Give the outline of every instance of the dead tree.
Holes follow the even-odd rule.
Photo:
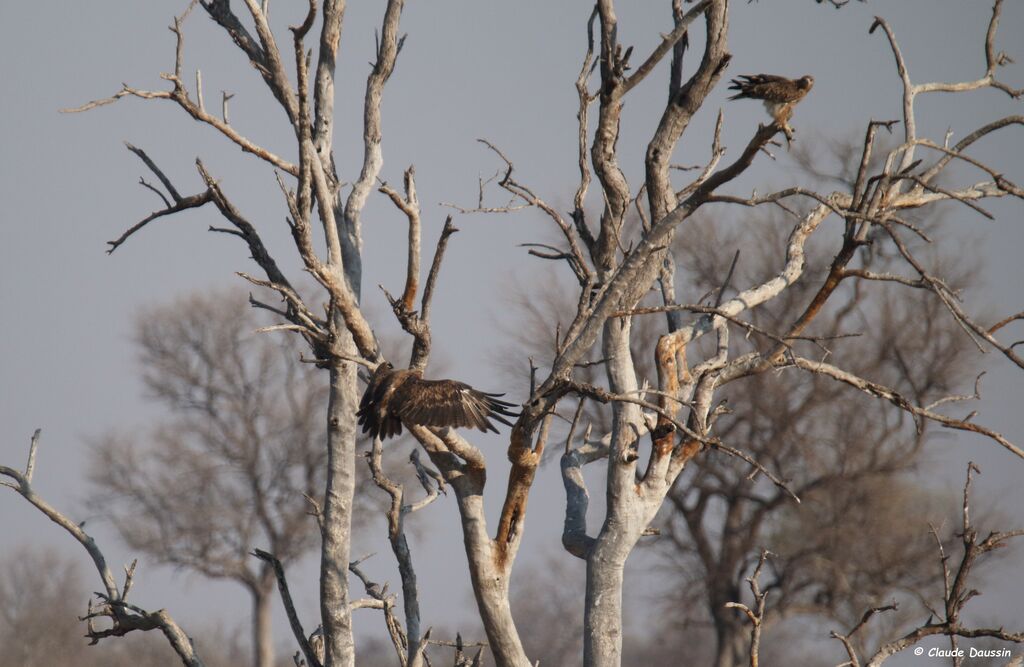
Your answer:
[[[273,328],[295,332],[307,340],[317,364],[329,371],[327,410],[327,457],[324,502],[319,510],[321,542],[320,608],[325,665],[352,665],[354,657],[348,575],[350,537],[355,483],[356,408],[359,397],[356,369],[360,365],[373,366],[381,360],[377,340],[358,305],[361,291],[361,212],[382,168],[380,103],[383,89],[393,70],[403,42],[398,30],[403,0],[388,1],[372,70],[366,82],[363,123],[364,162],[360,173],[347,197],[343,196],[333,156],[335,68],[345,6],[343,1],[310,2],[291,30],[292,36],[283,51],[269,23],[266,3],[246,0],[247,27],[227,0],[202,0],[198,4],[242,51],[283,110],[295,136],[296,163],[267,150],[231,126],[227,113],[213,114],[204,106],[199,76],[195,93],[188,91],[183,65],[185,20],[198,3],[192,2],[170,27],[176,38],[172,72],[162,75],[170,89],[150,91],[127,86],[112,96],[77,108],[81,112],[128,97],[172,102],[194,119],[213,128],[231,142],[277,170],[289,213],[288,224],[304,267],[323,289],[325,309],[307,304],[281,269],[252,223],[198,159],[196,166],[203,189],[184,196],[144,150],[128,145],[158,180],[163,189],[142,181],[160,197],[163,207],[146,217],[109,244],[110,253],[151,222],[179,212],[212,204],[228,224],[211,230],[237,236],[246,246],[263,275],[240,274],[244,279],[278,293],[281,304],[253,303],[279,316],[281,324]],[[316,56],[307,51],[307,38],[315,24],[320,28]],[[315,248],[313,224],[320,224],[326,248]],[[308,648],[305,633],[296,623],[296,640]],[[319,664],[311,652],[305,651],[310,664]]]
[[[763,546],[776,553],[765,568],[761,583],[775,595],[764,621],[767,626],[795,615],[845,619],[901,591],[923,591],[933,583],[919,565],[931,548],[924,536],[888,538],[902,526],[924,520],[936,505],[928,492],[915,486],[909,474],[919,466],[927,438],[933,433],[866,397],[850,396],[842,386],[823,377],[761,376],[722,389],[729,411],[717,421],[718,436],[773,467],[804,503],[794,504],[786,492],[764,479],[750,480],[746,462],[715,451],[697,458],[686,474],[679,477],[668,497],[670,504],[658,525],[662,536],[649,542],[672,573],[663,603],[680,612],[664,615],[666,631],[693,624],[713,629],[718,667],[746,662],[746,622],[743,615],[725,606],[747,588],[745,581]],[[815,328],[823,348],[842,354],[846,364],[859,375],[882,380],[918,401],[953,391],[969,377],[970,343],[937,300],[919,298],[889,299],[888,289],[860,289],[842,294],[842,306]],[[771,273],[771,248],[777,247],[769,217],[756,225],[753,240],[726,236],[718,252],[706,250],[698,257],[696,240],[721,221],[703,219],[681,235],[682,248],[676,259],[680,272],[692,278],[696,295],[713,291],[729,265],[729,247],[742,248],[741,262],[733,276],[733,282]],[[769,330],[798,315],[817,286],[810,275],[750,318],[754,325]],[[873,539],[854,539],[846,528],[849,524],[864,525]],[[933,221],[914,222],[936,236],[947,227]],[[825,266],[829,258],[820,251],[811,264]],[[959,286],[970,282],[962,267],[957,272]]]
[[[934,586],[934,579],[919,565],[933,550],[925,535],[905,536],[899,527],[926,521],[935,508],[935,498],[910,480],[933,429],[916,430],[915,424],[866,397],[850,396],[842,386],[823,377],[761,376],[728,386],[721,394],[730,410],[717,421],[718,436],[760,461],[771,461],[774,469],[805,502],[796,505],[786,491],[763,479],[751,480],[747,462],[714,450],[697,458],[677,480],[654,527],[659,535],[641,541],[659,560],[659,602],[665,609],[656,626],[662,648],[680,650],[700,631],[716,655],[706,661],[719,667],[746,663],[749,642],[745,616],[725,604],[738,599],[762,546],[776,553],[764,568],[762,583],[774,596],[763,622],[769,627],[792,616],[832,618],[842,623],[899,592],[923,592]],[[918,398],[950,392],[970,376],[970,343],[938,302],[924,298],[890,301],[885,290],[858,290],[844,295],[842,307],[816,330],[823,349],[840,350],[858,375],[874,377]],[[732,271],[732,282],[739,285],[771,273],[780,239],[778,215],[768,214],[732,232],[723,230],[723,219],[694,220],[677,237],[671,250],[688,294],[717,295],[737,250],[742,252]],[[536,284],[523,285],[514,319],[526,325],[514,331],[508,358],[548,363],[558,330],[557,319],[570,305],[571,295],[549,289],[554,277],[547,275]],[[816,287],[813,273],[752,314],[749,323],[769,331],[799,314]],[[663,319],[649,316],[634,323],[632,349],[640,383],[657,381],[653,361],[644,357],[643,341],[656,338]],[[583,407],[582,422],[601,429],[609,417],[607,406],[592,403]],[[575,371],[586,382],[599,381],[593,358]],[[942,234],[944,223],[930,220],[914,222],[930,235]],[[810,266],[826,266],[830,257],[819,247],[809,257]],[[532,613],[530,637],[554,619]],[[962,261],[956,272],[958,286],[971,284]],[[872,538],[850,535],[849,524],[862,525]],[[551,426],[560,437],[565,437],[570,412],[560,425]],[[860,333],[869,320],[872,333]],[[554,593],[549,604],[563,604]],[[714,248],[700,241],[715,238]]]
[[[995,648],[975,649],[969,654],[976,657],[1009,657],[1011,653],[1004,643],[1024,644],[1024,633],[1003,627],[975,627],[962,621],[961,616],[967,603],[982,592],[970,587],[976,575],[975,567],[993,552],[1008,546],[1012,540],[1024,535],[1024,530],[992,531],[983,539],[972,523],[970,512],[971,488],[974,474],[981,472],[972,461],[967,467],[966,481],[963,489],[960,529],[956,536],[961,554],[959,561],[953,559],[954,544],[940,536],[940,530],[934,523],[929,526],[938,558],[939,569],[937,603],[921,590],[917,597],[928,616],[923,623],[916,621],[896,636],[884,639],[873,649],[867,649],[867,628],[877,615],[895,613],[901,605],[895,599],[887,604],[880,603],[863,611],[845,634],[832,629],[830,637],[840,642],[848,659],[836,667],[878,667],[894,655],[913,646],[928,637],[939,635],[949,638],[950,648],[939,653],[940,657],[952,656],[955,667],[962,665],[968,652],[960,649],[959,638],[982,638],[998,642]],[[744,615],[749,644],[744,653],[749,667],[758,667],[759,651],[769,595],[777,601],[779,588],[776,583],[764,584],[761,573],[770,552],[763,551],[756,566],[746,581],[750,589],[752,605],[737,601],[725,603],[728,608],[739,610]],[[925,651],[919,646],[914,653],[919,656]],[[914,610],[919,619],[922,611]]]
[[[773,470],[715,434],[716,421],[726,412],[719,401],[728,384],[759,378],[767,392],[780,372],[816,374],[896,406],[919,425],[925,421],[986,436],[1020,456],[1024,452],[998,433],[967,418],[952,417],[937,408],[974,396],[909,395],[851,372],[838,351],[823,362],[818,356],[823,338],[814,328],[819,316],[842,303],[848,286],[873,281],[925,292],[983,349],[996,349],[1017,366],[1024,366],[1013,348],[993,336],[1017,315],[989,327],[974,320],[954,289],[922,262],[906,242],[905,235],[921,233],[907,215],[927,212],[940,202],[956,202],[988,218],[980,202],[991,197],[1024,197],[1020,187],[969,155],[968,149],[982,137],[1022,123],[1022,116],[1010,116],[979,127],[953,146],[917,135],[914,100],[928,92],[966,92],[993,86],[1015,97],[1021,95],[996,79],[996,68],[1007,61],[993,46],[1002,3],[996,2],[984,46],[985,70],[979,79],[967,82],[912,84],[893,32],[881,18],[871,27],[886,34],[903,82],[904,117],[899,121],[867,121],[856,178],[848,189],[822,193],[799,184],[765,195],[741,196],[726,192],[728,184],[750,166],[783,128],[772,125],[758,127],[744,149],[725,166],[717,128],[708,161],[695,180],[683,185],[673,182],[671,156],[686,129],[729,63],[727,2],[699,2],[687,11],[676,2],[676,26],[653,53],[630,70],[632,50],[619,43],[613,2],[598,2],[587,28],[592,37],[578,79],[580,180],[569,219],[516,178],[510,158],[494,148],[505,168],[498,185],[514,197],[513,206],[461,207],[462,212],[510,211],[523,206],[537,207],[556,224],[564,242],[531,248],[531,255],[566,263],[579,284],[576,313],[566,313],[546,379],[536,379],[508,451],[514,465],[492,559],[505,566],[519,544],[526,500],[558,400],[570,394],[613,406],[611,432],[595,434],[573,420],[562,462],[567,504],[563,542],[567,550],[588,562],[584,660],[586,665],[620,665],[622,577],[625,561],[656,515],[675,480],[694,457],[709,449],[737,457],[795,501],[794,490]],[[753,207],[779,203],[795,220],[777,270],[766,280],[732,286],[735,295],[693,305],[676,302],[673,259],[667,252],[676,229],[699,212],[725,205]],[[631,189],[617,161],[617,143],[623,99],[671,52],[672,63],[668,103],[647,147],[644,183]],[[844,223],[832,263],[795,316],[768,329],[753,324],[753,311],[785,294],[804,275],[806,243],[832,215]],[[669,312],[666,332],[646,346],[656,360],[657,388],[640,385],[631,346],[632,317]],[[597,536],[586,533],[588,498],[581,467],[598,460],[607,462],[606,488],[607,510]],[[705,50],[694,74],[682,82],[683,35],[699,15],[705,20]],[[607,387],[578,381],[575,370],[598,341]],[[902,124],[902,143],[886,152],[879,168],[872,168],[878,130]],[[944,186],[936,181],[956,161],[981,171],[982,182]],[[594,168],[605,206],[596,223],[587,218],[584,203]],[[870,247],[885,244],[900,258],[898,270],[881,272],[872,265]],[[637,307],[652,288],[661,293],[661,306]],[[641,229],[627,228],[627,213],[633,205],[640,211]],[[588,119],[594,102],[598,108],[592,144]],[[601,79],[593,93],[587,82],[593,67]],[[483,466],[469,458],[463,473]],[[477,568],[489,575],[505,575],[489,566]],[[713,343],[702,349],[700,340],[710,333]],[[483,489],[481,483],[466,496],[475,497]],[[503,661],[499,664],[525,664],[519,658]],[[482,608],[489,604],[477,588]]]
[[[874,25],[887,35],[903,82],[903,143],[888,152],[881,170],[868,170],[878,129],[891,123],[867,121],[861,166],[853,187],[823,194],[798,184],[766,195],[741,196],[728,188],[786,129],[777,123],[750,128],[747,144],[729,157],[720,144],[721,116],[706,166],[687,184],[674,179],[672,155],[691,122],[721,82],[729,63],[729,0],[703,0],[688,6],[673,1],[674,24],[643,60],[632,61],[633,50],[620,42],[613,0],[599,0],[587,24],[589,45],[579,74],[579,180],[571,216],[566,217],[514,177],[512,163],[495,149],[507,166],[500,184],[524,205],[537,207],[551,219],[561,237],[558,247],[534,249],[536,254],[567,264],[579,287],[575,313],[568,314],[551,367],[536,370],[529,397],[511,433],[507,455],[512,463],[502,509],[492,534],[483,508],[487,463],[480,450],[455,431],[406,424],[453,491],[459,511],[473,588],[492,654],[499,667],[530,665],[509,609],[509,579],[525,526],[528,498],[559,402],[569,396],[611,404],[611,430],[601,434],[571,427],[562,467],[567,493],[564,545],[587,563],[584,658],[590,667],[621,665],[622,589],[624,564],[687,463],[710,447],[738,457],[782,488],[789,488],[772,470],[716,435],[720,387],[758,375],[811,372],[888,402],[914,418],[985,436],[1021,456],[1024,452],[1001,435],[971,420],[938,411],[960,397],[934,397],[922,404],[881,383],[849,372],[838,354],[821,361],[812,342],[815,321],[844,284],[881,280],[937,297],[977,344],[1024,366],[1014,349],[995,336],[999,327],[977,323],[952,287],[907,249],[905,212],[952,201],[985,216],[985,199],[1024,195],[1016,184],[969,154],[976,140],[1023,122],[1014,115],[977,128],[952,147],[917,135],[914,101],[919,94],[996,88],[1019,96],[995,76],[1005,59],[993,47],[1001,2],[996,2],[985,45],[985,70],[979,80],[913,85],[891,29],[881,18]],[[278,102],[294,132],[296,163],[267,150],[203,106],[201,91],[189,92],[182,66],[184,16],[174,22],[177,45],[174,72],[163,76],[170,89],[147,90],[126,86],[110,98],[85,105],[82,110],[129,97],[170,102],[278,171],[290,213],[288,224],[304,267],[322,287],[326,309],[312,306],[300,297],[247,216],[200,160],[196,165],[203,186],[195,194],[183,195],[144,151],[131,147],[162,184],[162,206],[109,244],[112,252],[149,223],[179,212],[212,203],[229,226],[213,229],[242,239],[263,276],[241,276],[280,295],[281,305],[261,304],[281,317],[281,328],[302,335],[329,376],[326,491],[322,512],[320,605],[325,666],[353,664],[351,601],[347,580],[355,462],[356,366],[375,367],[383,361],[375,335],[361,309],[360,216],[382,168],[381,94],[403,44],[398,27],[403,0],[388,0],[364,100],[362,169],[345,198],[332,156],[334,75],[344,2],[311,3],[293,30],[294,86],[263,4],[246,0],[247,28],[227,0],[202,0],[199,4],[242,51]],[[700,211],[767,204],[787,206],[795,219],[775,276],[754,284],[735,286],[736,295],[711,305],[677,303],[669,250],[676,229]],[[415,340],[410,367],[423,369],[430,355],[429,304],[450,224],[443,233],[423,290],[419,283],[420,209],[411,169],[401,192],[380,188],[409,219],[409,247],[405,289],[390,301],[398,321]],[[667,102],[647,145],[643,183],[632,187],[619,163],[618,139],[624,102],[665,59],[671,62]],[[805,271],[805,244],[831,215],[844,222],[831,269],[798,317],[770,332],[743,317],[786,291]],[[633,318],[650,312],[636,309],[653,287],[661,293],[659,312],[677,312],[658,340],[647,343],[657,362],[657,388],[639,385],[630,347]],[[582,465],[605,461],[607,512],[596,535],[587,534]],[[867,244],[890,244],[903,259],[902,273],[877,273],[863,261]],[[689,77],[683,80],[685,39],[692,24],[704,26],[704,52]],[[573,372],[595,346],[599,346],[607,386],[578,381]],[[981,171],[981,182],[939,184],[953,162]],[[604,207],[596,221],[585,213],[584,201],[595,176]],[[321,663],[298,620],[292,623],[309,665]],[[321,31],[316,57],[307,54],[306,37],[315,24]],[[641,228],[627,225],[627,212],[636,204],[643,212]],[[107,594],[115,612],[124,616],[118,590],[112,583]],[[194,660],[187,645],[175,645],[184,661]],[[318,247],[311,227],[321,226],[324,249]],[[19,485],[22,473],[0,468]],[[590,116],[595,105],[596,121],[591,141]],[[736,341],[735,331],[752,336]]]

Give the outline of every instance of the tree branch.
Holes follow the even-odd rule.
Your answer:
[[[320,667],[320,660],[311,647],[297,614],[290,592],[283,567],[279,559],[271,553],[258,549],[253,549],[252,555],[268,564],[272,567],[290,626],[301,651],[306,660],[309,667]]]

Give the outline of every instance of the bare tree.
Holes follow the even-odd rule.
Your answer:
[[[563,544],[588,564],[584,657],[587,665],[618,665],[621,661],[622,571],[626,560],[690,460],[707,449],[734,456],[779,487],[780,497],[798,500],[799,485],[785,482],[775,460],[762,460],[736,448],[715,425],[727,412],[722,402],[732,382],[759,382],[757,390],[770,397],[794,391],[781,369],[794,369],[818,375],[894,405],[920,428],[927,419],[947,427],[983,434],[1021,456],[1021,450],[992,429],[936,411],[937,407],[975,396],[950,395],[943,383],[933,383],[919,391],[860,376],[853,351],[835,343],[820,362],[822,347],[834,335],[817,322],[841,310],[860,286],[874,281],[919,290],[936,302],[977,345],[998,349],[1015,365],[1023,365],[1011,347],[991,336],[1015,315],[989,328],[978,323],[959,302],[960,296],[906,241],[906,235],[924,234],[907,216],[927,212],[940,201],[956,201],[988,217],[976,202],[991,196],[1023,196],[1024,191],[964,152],[979,138],[1022,121],[1017,115],[978,128],[953,147],[917,136],[914,98],[928,92],[964,92],[992,86],[1016,97],[1021,94],[995,79],[995,71],[1006,59],[993,49],[1001,3],[996,3],[985,42],[985,75],[973,82],[912,84],[893,32],[881,18],[873,25],[887,36],[903,81],[903,143],[887,151],[881,165],[873,165],[878,130],[898,123],[868,121],[856,175],[847,188],[823,194],[799,184],[767,195],[747,197],[719,193],[719,189],[743,172],[783,127],[761,126],[738,159],[718,169],[722,154],[716,131],[710,161],[695,181],[680,188],[670,180],[670,156],[684,130],[729,61],[726,45],[728,10],[725,3],[701,3],[685,14],[677,3],[676,28],[661,47],[630,74],[628,62],[631,51],[617,42],[616,18],[611,2],[599,2],[592,18],[600,27],[600,89],[592,95],[585,84],[593,61],[589,51],[580,74],[580,183],[571,222],[516,178],[511,161],[495,148],[506,169],[498,185],[516,198],[513,206],[462,208],[464,212],[512,211],[521,206],[538,206],[565,234],[565,243],[531,250],[534,255],[568,264],[580,286],[577,310],[562,317],[548,379],[531,384],[531,399],[520,422],[540,437],[530,449],[516,449],[515,431],[510,458],[522,467],[504,513],[518,520],[557,398],[569,393],[612,405],[612,432],[598,438],[585,429],[582,445],[573,447],[581,410],[576,409],[561,465],[568,499]],[[786,203],[784,209],[797,221],[784,245],[786,258],[766,275],[738,285],[726,297],[727,277],[712,301],[680,305],[675,296],[675,264],[668,252],[676,226],[711,204],[757,205],[809,200],[810,208]],[[670,80],[668,105],[648,146],[644,187],[631,191],[617,161],[616,143],[623,97],[646,75],[657,58],[673,51],[673,75],[681,71],[683,49],[674,49],[694,12],[706,12],[706,49],[695,74],[684,84],[675,76]],[[657,390],[641,385],[633,355],[630,318],[655,313],[694,313],[694,319],[670,317],[656,345]],[[823,276],[804,275],[806,243],[832,214],[844,221],[840,245]],[[581,470],[585,464],[607,459],[606,515],[597,536],[587,534],[587,495]],[[762,327],[755,322],[761,306],[800,293],[792,289],[801,279],[813,281],[797,309]],[[578,381],[574,369],[599,338],[608,389]],[[955,159],[966,162],[992,178],[979,184],[942,186],[936,180]],[[605,205],[597,232],[587,226],[583,202],[590,180],[590,162],[601,184]],[[599,101],[598,123],[588,162],[588,111],[591,99]],[[653,308],[636,306],[652,287],[660,288],[663,305]],[[628,208],[637,204],[643,230],[625,231]],[[650,432],[652,441],[645,467],[639,440]],[[878,260],[882,246],[897,259],[895,269]],[[700,339],[711,332],[717,340],[702,349]],[[872,348],[884,351],[886,340],[875,337]],[[877,313],[868,313],[867,326],[877,327]],[[725,581],[734,582],[735,573],[715,573]],[[705,238],[695,252],[712,252]],[[734,330],[745,335],[744,341],[729,336]]]
[[[325,462],[323,408],[328,389],[317,369],[296,362],[300,352],[294,340],[255,333],[262,323],[239,290],[205,295],[194,295],[164,306],[153,307],[139,314],[134,338],[146,390],[169,416],[147,430],[104,437],[96,444],[91,475],[94,492],[90,506],[110,516],[128,546],[161,562],[242,585],[251,596],[253,657],[254,667],[268,667],[274,663],[271,607],[276,582],[271,566],[248,555],[254,545],[266,548],[287,566],[316,547],[316,523],[309,517],[310,503],[321,504]]]
[[[0,579],[0,642],[6,649],[0,653],[0,664],[14,666],[52,664],[69,664],[81,648],[67,643],[67,638],[80,636],[80,626],[77,620],[77,603],[86,597],[78,581],[78,573],[73,562],[61,559],[59,555],[51,551],[36,552],[26,548],[19,548],[4,556]]]
[[[22,470],[0,465],[0,485],[10,488],[71,536],[86,551],[99,576],[103,590],[94,593],[95,601],[90,597],[84,615],[77,617],[87,624],[86,636],[93,645],[107,637],[120,637],[135,631],[159,631],[186,667],[204,667],[205,663],[197,651],[195,643],[165,609],[150,611],[127,600],[134,582],[137,560],[125,566],[122,584],[117,582],[103,552],[93,537],[84,530],[84,524],[71,520],[66,513],[53,506],[36,492],[32,483],[36,467],[41,434],[38,428],[31,438],[26,465]],[[104,620],[110,625],[101,625]]]
[[[231,227],[213,229],[240,237],[265,276],[261,278],[244,274],[251,282],[278,292],[283,305],[255,304],[277,314],[283,321],[281,328],[298,332],[308,341],[319,364],[329,370],[326,480],[323,506],[318,512],[321,537],[320,607],[326,665],[353,665],[354,655],[347,575],[355,482],[356,406],[358,402],[356,363],[375,364],[380,357],[375,336],[358,305],[361,290],[360,213],[381,169],[381,92],[393,69],[401,44],[398,27],[403,1],[391,0],[386,9],[373,70],[367,80],[364,122],[365,158],[361,173],[348,197],[343,197],[333,157],[334,74],[345,4],[338,0],[327,0],[321,8],[313,1],[292,31],[295,85],[290,81],[282,51],[269,23],[266,3],[245,2],[251,28],[244,25],[227,0],[204,0],[198,4],[225,32],[250,61],[284,111],[296,137],[297,164],[282,158],[240,134],[229,122],[225,107],[220,117],[207,111],[200,88],[193,95],[186,87],[183,69],[184,21],[197,3],[193,2],[171,27],[177,38],[173,74],[166,75],[172,90],[146,91],[126,86],[111,98],[84,105],[82,111],[129,96],[173,102],[193,118],[218,130],[224,137],[294,180],[292,188],[280,181],[290,212],[289,225],[304,266],[325,291],[327,312],[308,306],[281,270],[254,227],[199,160],[197,166],[205,190],[184,197],[144,151],[130,146],[159,180],[167,195],[155,189],[166,206],[143,219],[110,245],[111,252],[151,221],[188,209],[214,204]],[[315,24],[320,27],[319,46],[315,60],[306,52],[305,39]],[[322,256],[314,247],[312,221],[317,214],[327,247]],[[295,623],[296,637],[310,663],[318,663],[299,624]]]
[[[989,88],[1020,96],[995,75],[1008,60],[994,49],[1001,2],[996,0],[984,45],[984,71],[973,81],[913,84],[893,31],[883,19],[875,20],[896,60],[902,84],[901,141],[872,169],[877,131],[897,124],[866,119],[861,161],[852,186],[821,193],[799,181],[768,195],[738,195],[729,186],[784,135],[789,138],[788,115],[750,130],[745,146],[727,157],[720,140],[724,116],[720,113],[707,162],[694,179],[679,179],[672,160],[680,139],[722,81],[729,62],[729,0],[671,3],[673,23],[643,60],[621,41],[613,0],[598,0],[587,26],[588,45],[579,75],[579,180],[571,216],[564,216],[518,179],[506,154],[493,147],[505,167],[499,184],[522,206],[536,207],[550,219],[561,236],[557,246],[534,248],[536,254],[567,265],[578,287],[574,310],[566,314],[551,364],[533,370],[529,396],[511,433],[507,455],[512,464],[496,529],[489,529],[484,503],[488,461],[480,450],[454,430],[406,424],[452,490],[458,508],[472,584],[491,653],[499,667],[531,665],[509,608],[510,578],[525,526],[528,499],[558,405],[565,397],[611,404],[610,431],[595,432],[576,422],[569,430],[561,466],[567,497],[563,544],[587,565],[582,652],[587,667],[618,666],[622,661],[622,589],[625,564],[689,462],[713,449],[737,457],[796,499],[772,461],[760,461],[723,439],[716,428],[727,386],[735,382],[815,374],[887,403],[914,419],[980,435],[1023,457],[1024,451],[984,424],[947,414],[950,405],[974,396],[935,394],[915,396],[885,384],[886,378],[864,378],[839,347],[823,359],[818,321],[857,284],[877,281],[938,300],[974,343],[1024,367],[1024,360],[996,334],[1017,316],[983,325],[945,279],[905,242],[919,231],[905,216],[951,202],[987,217],[986,199],[1024,196],[1024,190],[970,153],[975,141],[1024,123],[1018,114],[972,129],[954,146],[918,134],[915,100],[928,92],[964,93]],[[244,24],[227,0],[201,0],[200,5],[247,57],[282,109],[296,139],[293,162],[260,146],[203,105],[201,90],[189,91],[182,66],[184,16],[175,20],[176,56],[164,90],[128,87],[81,110],[130,97],[168,101],[279,172],[295,247],[305,268],[319,283],[325,310],[299,296],[248,218],[199,160],[200,190],[184,196],[145,152],[130,146],[160,182],[161,207],[109,243],[112,252],[152,221],[212,203],[230,226],[217,229],[243,241],[263,275],[242,277],[280,294],[281,304],[255,304],[277,314],[280,328],[302,336],[329,375],[326,489],[321,513],[321,609],[323,661],[313,647],[287,595],[283,595],[297,643],[309,665],[353,665],[354,656],[348,571],[355,474],[356,365],[375,368],[384,361],[374,332],[361,309],[361,211],[382,170],[381,94],[403,44],[398,26],[403,0],[388,1],[364,97],[362,169],[344,198],[332,153],[334,76],[344,2],[311,3],[292,30],[294,86],[266,10],[268,4],[247,0]],[[784,206],[793,218],[771,275],[737,286],[711,303],[679,303],[669,249],[677,229],[698,214],[767,204]],[[414,340],[410,368],[426,369],[431,347],[430,302],[451,224],[446,225],[425,282],[420,285],[421,223],[414,173],[408,169],[401,193],[386,185],[379,187],[409,221],[408,259],[401,296],[389,297],[396,319]],[[642,183],[631,185],[620,163],[618,142],[624,101],[645,84],[662,60],[670,64],[667,101],[656,127],[649,128]],[[808,241],[825,235],[837,252],[799,314],[766,329],[748,319],[804,277]],[[168,621],[129,610],[91,541],[72,525],[65,526],[91,553],[107,585],[106,602],[122,633],[147,626],[164,630],[185,664],[199,664],[195,652]],[[656,360],[657,386],[641,386],[632,353],[633,319],[656,313],[670,313],[658,336],[641,346]],[[607,504],[596,535],[587,531],[587,494],[581,467],[602,460]],[[683,73],[690,26],[704,26],[703,53],[687,78]],[[603,383],[582,382],[574,372],[599,345]],[[885,246],[899,258],[897,271],[879,271],[867,248]],[[21,471],[2,467],[17,491],[44,510]],[[594,182],[604,206],[596,220],[583,205]],[[978,171],[980,182],[949,173],[953,163]],[[321,30],[315,58],[304,40],[315,25]],[[640,303],[654,289],[662,298],[653,311]],[[640,227],[627,223],[633,206],[642,211]],[[834,235],[822,223],[833,216],[840,222]],[[322,228],[322,247],[313,232],[314,221]],[[468,662],[460,645],[457,660]],[[934,117],[928,126],[947,125]]]

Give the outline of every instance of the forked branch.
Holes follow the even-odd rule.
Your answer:
[[[772,555],[769,551],[762,549],[758,562],[752,574],[746,579],[752,594],[754,604],[753,608],[741,602],[732,602],[726,603],[725,607],[737,609],[746,615],[751,624],[751,637],[749,651],[750,667],[759,667],[759,652],[762,628],[765,616],[766,597],[768,592],[761,589],[759,579],[766,560]]]

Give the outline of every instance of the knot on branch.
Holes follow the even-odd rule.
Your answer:
[[[630,70],[629,60],[633,52],[633,47],[631,46],[624,49],[621,44],[616,44],[611,63],[613,73],[616,79],[622,78],[626,72]]]
[[[165,625],[161,618],[161,611],[151,613],[128,603],[123,599],[116,599],[96,591],[95,596],[100,602],[99,606],[95,604],[91,598],[88,602],[86,614],[78,619],[87,623],[86,637],[90,639],[90,645],[96,645],[100,640],[108,637],[123,636],[135,630],[146,631],[161,628]],[[99,618],[108,618],[111,622],[111,627],[100,629],[96,627],[95,620]]]
[[[395,298],[383,285],[379,285],[393,311],[395,316],[404,330],[414,335],[421,333],[426,330],[426,326],[417,310],[411,308],[404,298]]]
[[[673,434],[676,430],[675,426],[671,423],[663,423],[656,426],[654,430],[650,433],[654,441],[659,441]]]

